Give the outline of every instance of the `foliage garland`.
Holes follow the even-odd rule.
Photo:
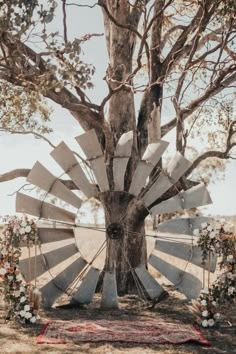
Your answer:
[[[4,286],[4,299],[7,305],[6,319],[16,319],[22,323],[36,323],[40,318],[39,314],[40,298],[40,293],[38,289],[30,283],[26,283],[20,271],[19,265],[19,261],[21,254],[21,247],[26,245],[29,249],[34,246],[36,247],[38,243],[37,226],[34,220],[30,219],[26,216],[21,217],[23,218],[15,217],[8,218],[6,223],[3,227],[2,231],[2,235],[0,235],[0,282],[3,282]]]
[[[195,229],[194,232],[195,236],[199,236],[198,244],[202,250],[202,264],[205,265],[210,254],[214,252],[221,259],[219,263],[219,268],[221,272],[217,278],[213,283],[211,287],[203,289],[198,299],[196,300],[192,300],[192,305],[191,310],[197,317],[197,322],[204,327],[213,327],[221,317],[221,313],[220,313],[222,305],[235,303],[236,297],[236,236],[234,233],[234,227],[222,221],[218,221],[214,223],[201,223],[201,229]]]

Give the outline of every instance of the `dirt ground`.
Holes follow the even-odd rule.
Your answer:
[[[0,353],[75,353],[108,354],[112,353],[144,354],[162,353],[171,354],[190,354],[194,353],[201,354],[218,354],[222,353],[231,354],[236,353],[236,305],[229,309],[225,309],[224,316],[216,329],[201,329],[202,334],[212,343],[210,347],[204,346],[194,343],[187,343],[179,345],[163,345],[153,346],[116,343],[112,344],[101,343],[61,344],[54,345],[36,344],[36,339],[44,325],[49,319],[60,320],[76,320],[82,318],[89,319],[110,318],[121,319],[148,318],[163,319],[167,321],[172,321],[179,320],[185,323],[194,323],[194,317],[189,311],[187,307],[187,302],[175,291],[169,291],[169,297],[164,300],[153,308],[149,306],[135,297],[126,297],[120,299],[120,309],[115,311],[100,311],[98,301],[86,307],[68,309],[56,308],[49,311],[41,311],[41,322],[33,326],[25,325],[23,326],[13,322],[5,323],[3,319],[3,303],[0,315]],[[64,303],[67,299],[61,299],[60,304]]]

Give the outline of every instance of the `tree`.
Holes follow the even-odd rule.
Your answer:
[[[213,127],[205,142],[205,148],[199,156],[195,158],[183,178],[160,198],[155,201],[154,205],[175,195],[182,189],[186,190],[198,182],[188,179],[201,163],[210,158],[229,159],[236,144],[233,138],[236,131],[236,124],[232,114],[222,114],[232,104],[236,77],[235,26],[236,5],[230,0],[196,0],[191,1],[171,0],[102,0],[90,5],[83,5],[78,2],[60,1],[37,1],[16,0],[12,1],[1,1],[1,25],[0,42],[1,50],[0,73],[1,87],[9,87],[13,94],[21,91],[21,99],[25,101],[30,113],[40,111],[47,120],[43,97],[48,99],[68,110],[85,131],[94,128],[102,145],[106,159],[107,172],[111,189],[115,185],[112,171],[114,151],[118,140],[122,134],[131,130],[134,134],[132,154],[128,164],[125,180],[125,192],[129,188],[134,171],[148,143],[152,143],[174,130],[176,150],[191,158],[190,137],[198,133],[203,136],[201,128],[207,124]],[[130,227],[128,232],[124,233],[122,252],[117,246],[116,241],[107,238],[107,250],[106,269],[111,271],[116,267],[119,294],[134,290],[128,269],[146,263],[145,240],[143,230],[147,209],[133,197],[126,193],[105,193],[102,203],[109,212],[109,222],[122,219],[122,224]],[[83,7],[91,7],[91,11],[98,6],[103,14],[105,37],[109,62],[105,78],[109,92],[100,103],[92,103],[89,98],[89,89],[92,85],[93,67],[82,60],[81,49],[83,43],[100,34],[90,33],[82,38],[68,39],[69,23],[67,15],[69,6],[80,12]],[[47,26],[56,19],[60,10],[62,14],[62,32],[54,33],[47,30]],[[27,120],[20,108],[17,112],[19,119],[22,123],[19,129],[34,131],[35,126],[31,126],[32,119]],[[23,169],[9,172],[0,176],[0,181],[28,175],[29,170]],[[138,93],[143,95],[137,113],[135,107],[135,96]],[[160,162],[153,173],[153,179],[162,171]],[[10,124],[11,116],[5,123],[5,129],[15,130]],[[173,113],[173,116],[164,121],[165,116]],[[37,26],[41,26],[42,33],[37,32]],[[68,180],[67,184],[73,189],[74,185]],[[35,38],[41,41],[36,47]],[[164,122],[159,130],[159,120]],[[18,108],[22,106],[22,102],[17,102]],[[171,107],[167,113],[165,106]]]

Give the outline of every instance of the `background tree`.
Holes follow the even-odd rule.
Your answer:
[[[110,186],[113,190],[114,182],[112,170],[114,151],[117,141],[123,133],[133,129],[134,135],[132,153],[126,172],[125,190],[128,190],[135,168],[147,144],[154,142],[174,130],[176,150],[192,160],[192,164],[181,180],[153,204],[156,204],[175,195],[181,189],[188,189],[197,182],[188,179],[196,170],[199,165],[210,158],[229,159],[235,146],[236,123],[230,110],[232,106],[236,76],[235,51],[236,26],[235,22],[236,6],[232,0],[199,0],[195,1],[167,0],[102,0],[90,5],[83,5],[79,2],[59,1],[30,1],[22,0],[4,1],[0,2],[1,15],[0,22],[0,81],[4,99],[1,103],[2,116],[1,120],[2,128],[10,131],[47,132],[44,122],[48,119],[48,111],[45,105],[44,97],[68,110],[84,130],[95,129],[104,150]],[[111,221],[121,217],[124,225],[129,225],[130,232],[124,235],[122,252],[116,248],[115,242],[108,239],[106,266],[109,271],[116,267],[120,294],[128,292],[133,286],[127,269],[146,263],[145,240],[142,230],[147,211],[135,198],[131,198],[127,193],[108,194],[100,201],[110,213]],[[83,6],[94,8],[99,5],[103,16],[105,36],[109,65],[105,76],[108,92],[101,102],[90,102],[88,89],[92,87],[93,66],[84,62],[81,50],[85,42],[100,34],[90,33],[81,38],[70,39],[69,34],[69,19],[67,15],[69,6],[80,12]],[[21,176],[27,176],[29,170],[21,169],[8,172],[0,176],[0,182]],[[194,138],[194,149],[199,138],[205,139],[204,149],[197,151],[198,156],[192,153],[190,137]],[[46,28],[60,15],[62,19],[62,29],[55,33]],[[135,110],[135,94],[142,97],[139,108]],[[204,138],[206,123],[212,129]],[[155,178],[161,170],[160,163],[155,171]],[[157,128],[162,120],[161,129]],[[74,183],[67,182],[73,188]]]

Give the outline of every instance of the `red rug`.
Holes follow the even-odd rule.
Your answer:
[[[47,344],[64,344],[69,342],[73,343],[86,342],[118,342],[144,344],[162,344],[166,343],[177,344],[183,343],[189,341],[195,341],[205,345],[210,345],[209,341],[192,325],[175,322],[168,322],[153,320],[94,320],[81,320],[74,321],[51,321],[46,324],[43,329],[37,340],[38,344],[46,343]]]

